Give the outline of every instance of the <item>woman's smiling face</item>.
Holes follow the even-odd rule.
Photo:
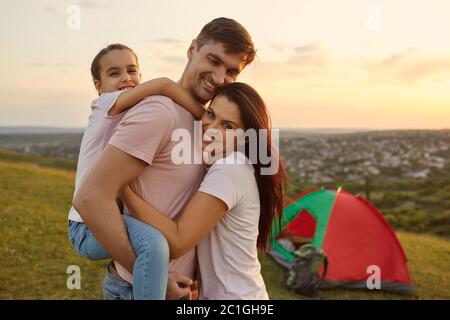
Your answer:
[[[238,129],[245,130],[241,115],[239,108],[235,103],[230,101],[224,96],[218,95],[211,103],[201,119],[202,123],[203,136],[202,147],[202,151],[211,151],[212,146],[208,147],[213,141],[207,141],[209,136],[215,140],[221,136],[222,142],[217,148],[223,148],[223,154],[226,155],[234,151],[236,149],[231,150],[227,150],[227,139],[226,130],[236,130]],[[235,138],[233,146],[236,147],[237,138]]]

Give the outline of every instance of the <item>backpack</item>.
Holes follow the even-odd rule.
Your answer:
[[[291,263],[286,281],[286,285],[292,290],[299,294],[309,296],[314,296],[317,292],[320,286],[321,281],[326,276],[328,265],[328,260],[321,249],[317,249],[313,246],[309,244],[304,245],[294,252],[295,258]],[[318,270],[323,263],[324,265],[324,270],[321,278],[318,274]]]

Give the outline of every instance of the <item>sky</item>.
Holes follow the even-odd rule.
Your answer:
[[[223,16],[235,19],[245,26],[250,33],[257,49],[257,59],[240,74],[239,81],[248,83],[258,91],[268,105],[274,128],[356,128],[379,129],[441,129],[450,127],[450,0],[410,1],[403,0],[387,1],[343,0],[338,1],[316,0],[289,0],[269,1],[263,0],[193,1],[124,1],[60,0],[10,1],[0,0],[2,8],[0,12],[0,126],[36,126],[85,127],[90,113],[90,103],[96,96],[89,70],[92,59],[99,50],[108,44],[119,42],[130,46],[138,54],[143,80],[166,76],[177,82],[187,61],[186,51],[191,41],[206,23],[217,17]]]

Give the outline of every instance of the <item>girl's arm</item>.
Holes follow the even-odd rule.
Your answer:
[[[171,258],[175,259],[181,256],[192,248],[213,229],[228,209],[226,204],[221,200],[208,194],[201,192],[197,192],[186,207],[178,221],[174,221],[169,218],[139,197],[128,185],[122,189],[121,196],[128,208],[131,216],[153,226],[163,233],[167,240],[169,245]]]
[[[205,110],[203,106],[194,99],[188,91],[171,80],[167,78],[158,78],[139,84],[131,90],[122,92],[117,99],[115,104],[108,112],[108,116],[114,116],[132,107],[148,96],[155,95],[164,95],[170,98],[193,114],[196,119],[200,119]]]

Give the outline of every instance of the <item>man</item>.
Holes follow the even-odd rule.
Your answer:
[[[118,274],[123,278],[131,282],[131,274],[136,258],[115,199],[121,188],[130,183],[139,196],[174,220],[197,190],[204,176],[203,166],[198,164],[174,164],[171,159],[171,150],[177,143],[171,140],[171,133],[177,129],[186,129],[194,136],[194,117],[170,99],[163,96],[153,96],[145,99],[129,111],[117,127],[107,147],[86,178],[75,196],[73,204],[97,239],[105,249],[114,258]],[[214,95],[218,88],[228,83],[234,82],[245,66],[253,61],[255,54],[254,46],[250,36],[244,27],[232,19],[218,18],[204,26],[197,38],[193,40],[187,52],[188,62],[178,83],[189,91],[197,101],[205,105]],[[189,292],[189,288],[178,286],[176,282],[185,282],[186,278],[177,274],[192,278],[195,267],[195,250],[191,251],[180,258],[171,261],[169,265],[170,274],[167,289],[167,298],[179,298]],[[115,273],[114,268],[110,268],[111,273]],[[121,279],[115,274],[116,280]]]

